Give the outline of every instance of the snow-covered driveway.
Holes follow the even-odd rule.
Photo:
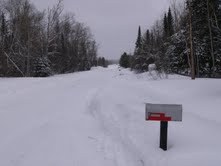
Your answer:
[[[177,76],[170,76],[169,79],[153,80],[147,73],[136,75],[126,69],[119,71],[117,66],[110,66],[108,69],[96,68],[91,71],[64,75],[47,78],[5,79],[0,79],[0,166],[199,166],[220,166],[221,160],[221,80],[207,79],[199,79],[193,82],[188,78]],[[166,103],[183,104],[184,108],[184,121],[181,123],[169,123],[169,150],[165,152],[159,149],[159,122],[146,122],[144,115],[146,102],[151,103]]]

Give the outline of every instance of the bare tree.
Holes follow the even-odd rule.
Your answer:
[[[175,32],[178,32],[180,30],[181,26],[181,19],[183,14],[184,16],[185,8],[185,2],[183,2],[176,0],[170,0],[170,2],[171,6],[170,4],[173,13],[174,19]]]

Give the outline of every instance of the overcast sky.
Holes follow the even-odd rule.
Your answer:
[[[99,56],[103,56],[109,59],[115,59],[119,58],[124,51],[129,52],[133,52],[134,50],[136,38],[137,36],[138,26],[141,25],[143,31],[152,26],[155,20],[158,19],[169,6],[171,0],[64,0],[64,5],[65,11],[72,12],[75,14],[77,20],[84,23],[90,27],[99,46]],[[40,9],[45,9],[50,6],[58,1],[56,0],[30,0]]]

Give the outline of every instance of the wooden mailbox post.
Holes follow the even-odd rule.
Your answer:
[[[146,120],[149,121],[159,121],[161,122],[160,133],[160,148],[166,151],[167,149],[167,145],[168,127],[168,122],[171,121],[182,121],[182,105],[178,105],[160,104],[146,104]]]

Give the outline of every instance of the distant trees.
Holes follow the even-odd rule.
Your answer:
[[[207,0],[203,1],[193,0],[186,0],[185,4],[179,3],[175,0],[173,0],[171,6],[161,19],[156,21],[152,28],[147,30],[142,34],[140,25],[138,29],[138,36],[136,41],[134,54],[131,58],[131,68],[136,71],[143,72],[148,70],[148,64],[155,63],[158,71],[166,73],[175,73],[189,75],[192,73],[192,78],[194,78],[195,72],[197,77],[221,77],[221,6],[221,0]]]
[[[52,8],[42,12],[36,9],[34,5],[28,0],[7,0],[2,2],[0,9],[0,76],[22,76],[26,77],[35,76],[48,76],[54,74],[68,73],[70,72],[90,70],[97,60],[97,45],[90,31],[90,29],[83,24],[76,21],[72,14],[63,13],[63,5],[61,0],[55,5]]]
[[[108,61],[103,57],[99,57],[97,61],[97,66],[106,67],[108,66]]]
[[[115,59],[109,59],[108,61],[108,65],[114,65],[115,63],[115,65],[119,64],[119,60]]]

